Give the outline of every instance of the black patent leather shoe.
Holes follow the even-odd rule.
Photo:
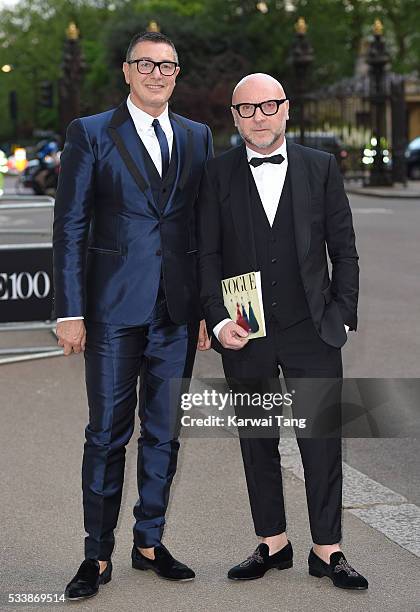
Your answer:
[[[141,571],[152,570],[160,577],[168,580],[184,582],[193,580],[196,577],[194,571],[184,564],[178,561],[174,558],[162,543],[154,548],[155,558],[154,560],[149,559],[142,554],[135,545],[133,545],[132,554],[132,567]]]
[[[99,587],[100,585],[108,583],[111,579],[112,571],[112,564],[111,560],[108,560],[105,570],[100,574],[99,569],[99,562],[95,559],[85,559],[80,566],[78,572],[66,587],[64,595],[67,600],[78,600],[92,597],[98,593]]]
[[[266,572],[271,569],[276,569],[281,570],[293,567],[293,549],[289,540],[288,543],[279,551],[270,556],[268,545],[262,542],[250,557],[238,565],[230,569],[228,573],[228,578],[232,580],[250,580],[263,577]]]
[[[335,586],[343,589],[364,590],[368,589],[368,581],[352,567],[348,563],[344,555],[341,551],[335,552],[330,555],[330,562],[328,565],[314,553],[312,548],[308,558],[309,574],[320,578],[326,576],[330,578]]]

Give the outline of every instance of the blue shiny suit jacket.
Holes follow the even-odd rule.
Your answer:
[[[208,127],[170,112],[178,163],[176,178],[166,206],[162,212],[154,200],[147,173],[139,138],[125,102],[118,108],[96,115],[75,120],[68,127],[66,142],[61,158],[61,170],[55,206],[53,241],[55,294],[54,313],[57,318],[83,315],[89,320],[127,326],[144,324],[155,306],[162,267],[169,315],[175,323],[180,324],[200,315],[196,266],[197,250],[195,231],[195,206],[205,161],[213,154],[211,133]]]

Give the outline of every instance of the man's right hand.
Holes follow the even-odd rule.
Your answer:
[[[64,355],[69,355],[73,352],[78,353],[85,350],[86,336],[86,331],[84,322],[81,318],[80,320],[73,320],[61,321],[57,323],[56,332],[58,339],[58,345],[64,348]]]
[[[224,348],[234,350],[240,350],[248,343],[249,339],[248,337],[249,335],[243,328],[232,321],[225,324],[220,331],[218,335],[219,342],[221,343]]]

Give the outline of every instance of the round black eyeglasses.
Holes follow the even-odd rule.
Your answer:
[[[156,62],[148,59],[139,59],[134,59],[127,62],[129,64],[137,64],[137,69],[140,74],[151,74],[154,70],[156,66],[158,66],[160,73],[165,76],[172,76],[175,72],[178,65],[176,62],[166,61]]]
[[[231,105],[231,108],[234,108],[242,118],[250,118],[254,116],[257,108],[260,108],[263,114],[267,116],[273,115],[277,113],[279,108],[283,103],[287,101],[287,98],[283,99],[279,99],[264,101],[260,103],[245,103],[235,104]]]

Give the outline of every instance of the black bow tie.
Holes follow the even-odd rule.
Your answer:
[[[273,156],[267,157],[255,157],[250,159],[249,162],[253,167],[257,167],[265,163],[281,164],[284,160],[284,157],[280,154],[278,154]]]

